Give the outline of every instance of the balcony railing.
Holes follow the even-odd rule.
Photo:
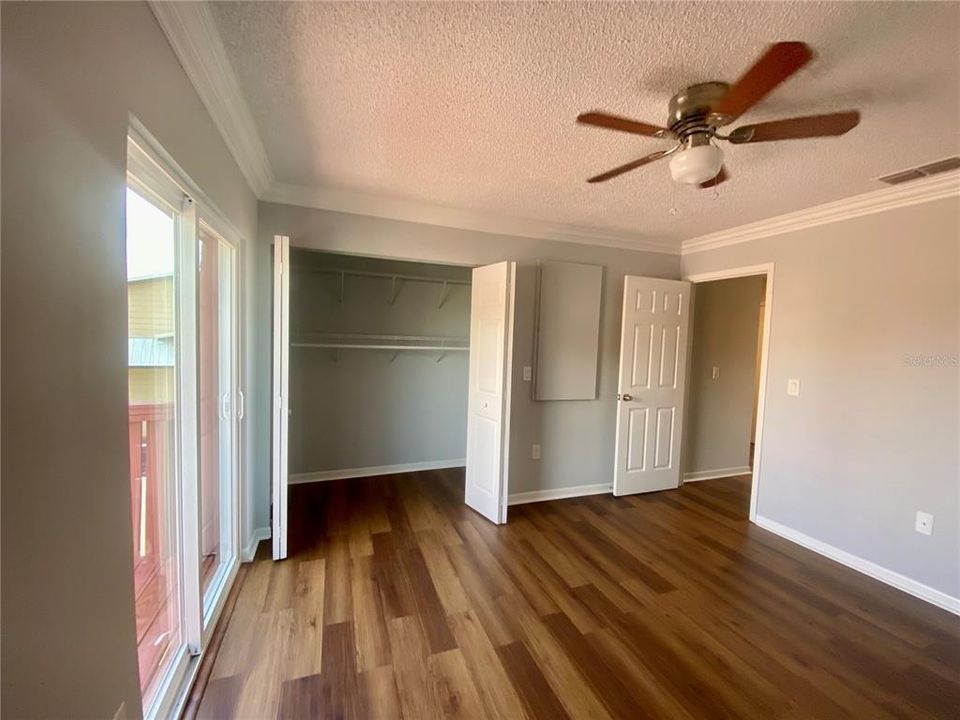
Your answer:
[[[163,556],[164,540],[168,521],[163,493],[168,491],[171,477],[174,442],[174,409],[172,403],[129,405],[128,417],[129,453],[133,528],[132,532],[138,649],[141,686],[146,687],[158,668],[169,643],[168,592],[167,571],[170,559]]]

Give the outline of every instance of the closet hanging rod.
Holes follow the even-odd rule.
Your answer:
[[[414,275],[399,273],[392,273],[345,269],[323,268],[299,265],[293,265],[292,270],[344,276],[381,278],[431,283],[471,286],[470,280]]]
[[[421,351],[434,351],[445,352],[468,351],[469,347],[442,345],[392,345],[358,344],[318,343],[291,343],[291,347],[298,348],[354,349],[371,350],[408,351],[408,350]]]
[[[342,339],[408,342],[431,342],[439,344],[448,343],[457,343],[466,344],[470,339],[466,337],[389,334],[353,333],[345,332],[317,331],[316,332],[304,331],[293,333],[295,337],[300,338],[299,342],[304,342],[311,338],[344,340]]]

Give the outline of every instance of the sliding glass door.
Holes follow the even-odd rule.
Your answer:
[[[223,583],[226,574],[237,553],[232,503],[236,474],[235,440],[236,416],[233,399],[236,395],[236,250],[201,220],[200,229],[199,278],[199,336],[200,486],[200,569],[205,621]]]
[[[142,692],[145,698],[153,695],[164,670],[184,646],[179,529],[179,490],[177,440],[177,330],[175,293],[177,277],[176,254],[181,217],[178,209],[140,182],[127,188],[128,395],[128,424],[138,657]]]
[[[214,210],[196,199],[198,193],[133,138],[128,142],[127,235],[128,353],[128,441],[138,654],[144,716],[150,718],[176,714],[179,701],[237,569],[239,541],[238,423],[238,248],[215,230]]]

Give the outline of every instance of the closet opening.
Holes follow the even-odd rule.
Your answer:
[[[315,497],[341,494],[332,486],[316,487],[317,483],[340,483],[343,494],[401,481],[409,473],[434,473],[440,483],[462,487],[466,454],[471,303],[471,267],[380,259],[291,248],[289,256],[289,401],[287,405],[290,537],[289,553],[298,552],[297,519]],[[383,482],[363,482],[360,478],[383,478]]]

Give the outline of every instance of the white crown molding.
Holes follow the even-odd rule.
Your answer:
[[[575,243],[675,255],[680,253],[679,244],[663,239],[652,239],[638,234],[496,215],[438,205],[425,202],[382,197],[347,190],[276,183],[261,196],[262,201],[432,225],[496,234]]]
[[[254,121],[228,57],[210,9],[205,2],[169,2],[151,1],[150,6],[186,73],[214,122],[255,195],[259,197],[275,182],[274,174]]]
[[[681,254],[687,255],[751,241],[762,238],[849,219],[869,214],[960,195],[960,172],[951,172],[855,196],[691,239],[683,242]]]

